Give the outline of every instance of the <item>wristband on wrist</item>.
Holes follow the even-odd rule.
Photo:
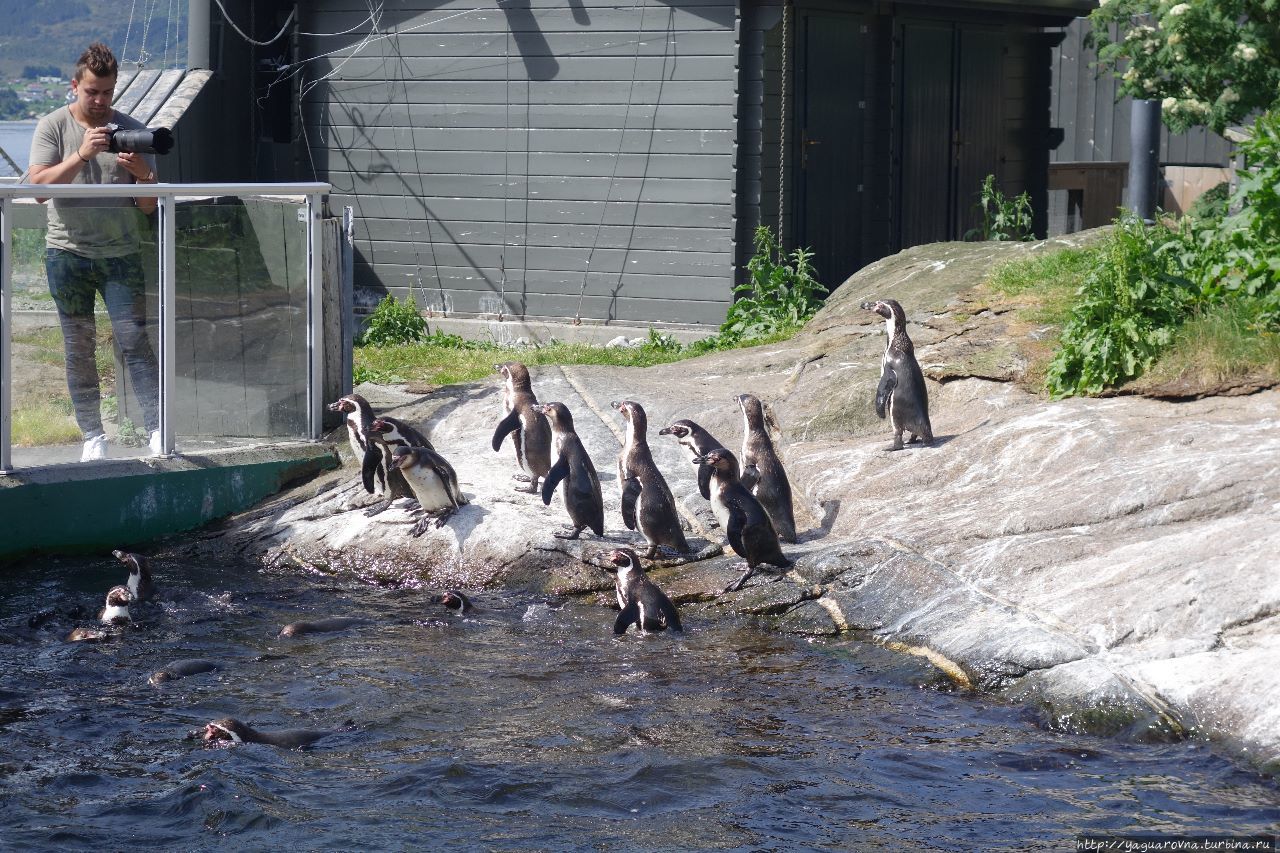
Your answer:
[[[84,163],[88,163],[91,161],[87,158],[84,158],[80,153],[78,149],[77,150],[77,155]]]

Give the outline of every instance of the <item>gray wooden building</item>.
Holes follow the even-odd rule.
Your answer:
[[[1051,29],[1092,8],[1091,0],[876,2],[744,0],[445,0],[398,0],[375,9],[355,0],[310,0],[300,5],[290,48],[258,48],[256,87],[263,104],[259,140],[274,140],[256,159],[260,178],[320,179],[333,184],[332,206],[354,208],[357,302],[411,294],[424,310],[453,317],[577,320],[586,323],[718,325],[723,319],[750,254],[752,230],[760,223],[781,230],[786,247],[812,246],[820,280],[833,288],[863,265],[909,245],[961,237],[976,222],[975,201],[984,176],[994,174],[1005,193],[1030,192],[1044,230],[1050,146]],[[292,7],[259,2],[228,7],[253,14],[257,33],[274,31]],[[295,172],[287,175],[286,137]]]

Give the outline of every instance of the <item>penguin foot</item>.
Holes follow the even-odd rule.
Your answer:
[[[521,493],[538,494],[540,490],[536,486],[532,486],[528,488],[513,487],[513,491]]]
[[[384,499],[365,510],[364,515],[367,517],[372,517],[384,511],[391,506],[392,500],[390,499]]]
[[[523,473],[517,473],[512,475],[512,479],[521,482],[530,482],[532,478],[528,475]]]
[[[742,575],[735,581],[724,588],[721,594],[725,594],[731,592],[735,592],[741,589],[749,578],[754,574],[756,568],[748,565]]]
[[[422,536],[432,525],[434,519],[428,515],[419,518],[410,531],[410,535],[415,538]]]
[[[579,539],[581,533],[584,528],[570,528],[568,527],[561,531],[555,532],[552,534],[557,538],[568,540],[575,540]]]

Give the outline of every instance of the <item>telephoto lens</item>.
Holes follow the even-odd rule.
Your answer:
[[[115,153],[123,152],[166,155],[172,148],[174,143],[172,132],[169,128],[151,128],[132,130],[124,130],[114,124],[108,124],[109,135],[108,140],[108,151]]]

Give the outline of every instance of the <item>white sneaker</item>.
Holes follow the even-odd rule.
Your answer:
[[[107,452],[107,437],[103,434],[89,439],[84,442],[80,461],[89,461],[100,460],[106,458]]]
[[[159,430],[155,430],[151,432],[149,440],[149,446],[152,456],[158,456],[163,455],[163,444],[161,434]]]

